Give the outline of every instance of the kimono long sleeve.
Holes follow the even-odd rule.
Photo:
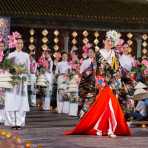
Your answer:
[[[28,54],[26,57],[26,66],[27,72],[29,75],[30,71],[30,59]]]

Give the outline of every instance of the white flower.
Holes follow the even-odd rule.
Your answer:
[[[112,39],[113,42],[115,42],[120,38],[120,34],[116,31],[115,30],[111,30],[107,32],[106,33],[106,37]]]

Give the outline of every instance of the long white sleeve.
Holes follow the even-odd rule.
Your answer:
[[[27,73],[30,74],[30,59],[28,54],[26,57],[26,63]]]

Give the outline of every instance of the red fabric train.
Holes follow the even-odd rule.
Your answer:
[[[74,129],[65,132],[64,134],[67,135],[78,135],[85,134],[92,135],[96,135],[97,131],[101,131],[103,135],[107,135],[109,131],[107,130],[111,129],[114,133],[114,134],[122,136],[127,136],[131,135],[130,131],[124,117],[124,115],[121,108],[119,103],[117,99],[109,86],[105,86],[96,97],[96,100],[89,110],[79,122]]]

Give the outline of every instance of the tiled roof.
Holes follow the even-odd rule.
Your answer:
[[[64,17],[77,19],[82,20],[92,20],[96,21],[100,20],[106,21],[110,20],[117,21],[127,21],[143,23],[148,22],[148,5],[140,3],[122,3],[121,0],[119,2],[116,0],[0,0],[0,15],[11,16],[22,16],[27,17],[31,16],[58,17]]]

